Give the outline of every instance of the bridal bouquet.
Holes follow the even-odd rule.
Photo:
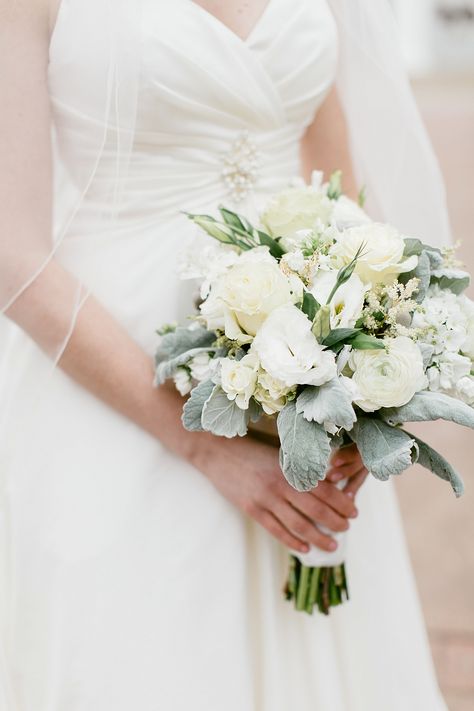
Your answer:
[[[462,481],[449,463],[433,448],[400,426],[407,422],[443,419],[474,428],[474,303],[463,294],[470,276],[459,268],[452,249],[441,250],[399,233],[393,226],[372,222],[362,208],[342,194],[340,173],[335,173],[327,184],[315,173],[312,185],[294,185],[273,197],[252,225],[248,218],[221,206],[219,216],[187,215],[208,237],[183,260],[182,277],[201,279],[199,313],[187,327],[164,327],[156,356],[156,385],[172,377],[182,395],[190,393],[183,410],[183,425],[189,430],[203,430],[225,437],[244,436],[260,418],[274,418],[279,438],[281,470],[289,483],[300,492],[310,490],[325,478],[332,450],[354,441],[368,470],[375,477],[384,481],[417,462],[450,483],[458,497],[463,491]],[[315,604],[324,614],[349,596],[341,544],[335,554],[314,549],[305,555],[292,555],[286,593],[299,609],[312,613]]]

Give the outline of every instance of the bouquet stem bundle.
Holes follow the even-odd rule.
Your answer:
[[[349,598],[348,588],[344,564],[332,567],[310,567],[303,565],[296,556],[290,555],[290,568],[287,582],[284,590],[287,601],[293,600],[296,611],[304,611],[312,615],[315,605],[321,613],[328,615],[331,607],[339,605]]]

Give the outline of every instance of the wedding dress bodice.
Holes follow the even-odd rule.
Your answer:
[[[140,79],[134,140],[121,217],[123,221],[146,218],[167,219],[183,209],[197,209],[224,201],[243,201],[250,193],[267,194],[299,173],[299,141],[333,81],[336,67],[337,43],[335,23],[325,0],[270,0],[250,34],[245,40],[192,0],[144,0],[142,26],[140,30],[141,52]],[[61,143],[61,133],[86,142],[91,117],[89,108],[71,110],[67,98],[70,87],[70,61],[65,61],[69,51],[63,42],[69,33],[60,30],[77,0],[63,0],[51,44],[50,85],[56,125]],[[116,145],[111,141],[106,146],[94,181],[89,190],[85,209],[90,215],[99,210],[107,194],[107,185],[115,174]],[[82,75],[88,77],[87,102],[94,100],[94,67],[82,67]],[[79,151],[69,152],[66,145],[63,153],[66,161],[81,161]],[[79,166],[67,165],[72,177]]]

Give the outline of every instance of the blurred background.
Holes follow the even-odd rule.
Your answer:
[[[439,679],[450,711],[474,711],[474,435],[470,430],[437,422],[410,428],[423,439],[433,443],[457,468],[464,478],[467,493],[458,501],[447,485],[416,466],[397,481],[400,504]],[[428,129],[445,178],[454,237],[462,242],[458,253],[470,271],[474,273],[474,0],[392,0],[399,23],[403,50],[419,106]],[[474,285],[467,292],[474,299]]]

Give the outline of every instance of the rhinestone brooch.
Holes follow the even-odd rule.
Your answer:
[[[222,171],[222,178],[229,191],[230,196],[234,202],[239,202],[246,198],[250,191],[254,188],[258,178],[258,171],[260,163],[260,155],[255,144],[250,138],[249,134],[247,131],[240,134],[233,143],[230,151],[223,156],[224,163],[224,167]]]

